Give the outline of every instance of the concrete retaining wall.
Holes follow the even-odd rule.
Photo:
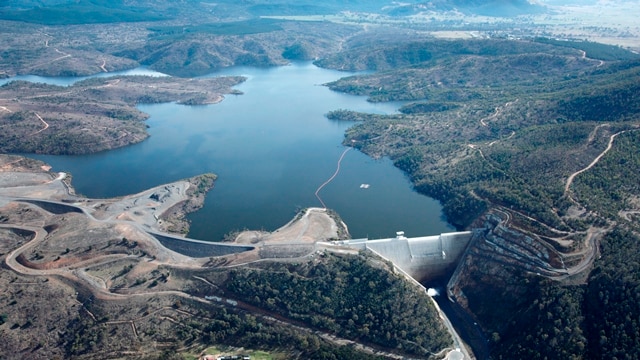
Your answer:
[[[371,249],[391,261],[398,267],[418,281],[423,282],[443,275],[455,268],[471,238],[472,231],[448,233],[434,236],[407,238],[400,231],[397,237],[393,238],[373,240],[363,239],[345,241],[341,243],[351,248],[362,249]]]

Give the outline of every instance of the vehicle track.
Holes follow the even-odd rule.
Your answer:
[[[597,164],[604,155],[611,150],[614,141],[617,136],[623,133],[630,131],[636,131],[637,129],[633,130],[624,130],[617,133],[611,135],[606,149],[601,153],[586,167],[582,169],[575,172],[569,176],[566,182],[564,190],[564,195],[568,195],[570,187],[576,176],[590,169]]]

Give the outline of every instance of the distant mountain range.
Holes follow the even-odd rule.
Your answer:
[[[399,2],[387,0],[347,0],[343,1],[329,0],[320,3],[313,1],[305,0],[292,3],[285,0],[252,0],[246,2],[253,11],[283,11],[287,12],[294,11],[332,13],[347,10],[351,11],[382,12],[392,15],[402,16],[427,10],[438,11],[451,11],[456,10],[466,14],[475,14],[491,16],[512,16],[546,11],[546,7],[538,2],[523,0],[442,0],[407,2]]]
[[[423,2],[396,7],[390,11],[390,15],[398,15],[398,16],[427,11],[458,11],[467,14],[472,14],[501,17],[507,17],[535,13],[546,12],[546,7],[539,2],[524,0],[434,0]]]
[[[23,0],[0,4],[0,19],[53,24],[116,22],[121,21],[155,21],[169,18],[189,9],[201,8],[207,11],[211,11],[221,18],[244,18],[254,16],[283,15],[305,15],[332,14],[344,11],[382,13],[392,16],[405,16],[427,11],[458,11],[465,14],[474,14],[490,16],[507,17],[546,11],[546,7],[539,2],[524,0],[441,0],[406,2],[400,3],[389,0],[326,0],[321,3],[309,0],[292,1],[288,0],[247,0],[240,2],[233,0],[222,0],[206,5],[196,0],[181,0],[177,1],[159,0],[153,2],[138,0],[132,0],[125,3],[121,0]],[[67,15],[56,21],[58,13]]]

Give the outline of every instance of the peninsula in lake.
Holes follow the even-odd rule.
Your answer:
[[[83,154],[112,149],[140,142],[147,137],[144,121],[148,116],[135,108],[136,104],[144,104],[166,102],[176,102],[188,105],[200,105],[216,103],[223,100],[223,94],[238,93],[230,88],[244,80],[240,77],[225,77],[193,80],[170,77],[132,76],[115,76],[107,78],[97,78],[84,80],[66,87],[20,81],[14,81],[0,87],[0,96],[3,100],[1,123],[5,130],[0,135],[0,151],[12,153]]]

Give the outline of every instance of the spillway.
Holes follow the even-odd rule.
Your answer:
[[[367,239],[344,240],[339,244],[352,248],[362,250],[369,250],[392,262],[400,269],[421,283],[444,275],[455,268],[470,241],[473,233],[470,231],[446,233],[440,235],[406,238],[404,232],[398,231],[395,238],[377,239],[373,240]]]

